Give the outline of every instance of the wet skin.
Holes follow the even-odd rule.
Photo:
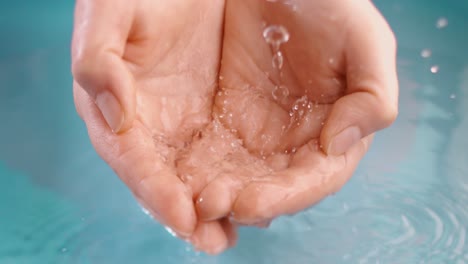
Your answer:
[[[90,138],[97,151],[129,187],[143,206],[159,221],[173,229],[177,235],[191,242],[200,250],[216,255],[236,243],[236,225],[264,225],[280,215],[293,214],[309,207],[340,188],[351,176],[358,163],[368,149],[373,133],[391,124],[396,117],[398,89],[395,68],[395,43],[393,35],[387,24],[369,1],[296,1],[296,9],[279,2],[255,1],[173,1],[161,3],[152,1],[98,1],[82,0],[77,2],[73,48],[74,93],[77,110],[87,125]],[[290,39],[279,47],[284,59],[281,71],[272,65],[272,47],[264,40],[263,31],[270,25],[282,25],[289,31]],[[277,99],[273,94],[279,83],[289,90],[287,98]]]

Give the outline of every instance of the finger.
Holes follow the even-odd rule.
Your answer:
[[[156,146],[150,132],[145,130],[140,123],[136,123],[132,129],[122,134],[113,134],[106,125],[104,119],[88,94],[78,86],[75,86],[76,103],[82,116],[86,123],[91,141],[98,153],[112,168],[121,179],[132,191],[138,199],[144,201],[146,207],[160,219],[164,225],[168,226],[181,236],[188,237],[192,234],[196,223],[196,216],[192,199],[192,194],[178,178],[175,171],[163,161],[164,157],[159,156],[161,146]]]
[[[195,230],[191,238],[190,237],[190,241],[194,246],[197,250],[205,252],[208,254],[215,255],[219,254],[225,250],[229,247],[229,241],[223,228],[223,225],[219,221],[215,221],[205,222],[200,221],[197,225]]]
[[[222,224],[222,226],[228,240],[228,248],[233,247],[236,245],[238,238],[238,226],[230,221],[229,218],[224,218],[218,221]]]
[[[206,221],[220,219],[227,217],[232,210],[232,207],[239,194],[249,181],[253,178],[258,178],[271,173],[271,169],[266,164],[263,160],[257,159],[252,159],[249,154],[245,149],[238,149],[238,152],[231,154],[225,164],[225,170],[221,171],[218,176],[206,185],[198,197],[196,204],[196,209],[199,219]]]
[[[346,69],[347,88],[345,96],[336,102],[326,122],[321,134],[321,142],[327,154],[338,155],[343,153],[362,138],[388,126],[392,124],[396,118],[398,110],[398,83],[396,71],[396,43],[393,33],[384,19],[370,1],[364,5],[358,5],[360,16],[353,16],[350,21],[345,55],[347,64]],[[372,21],[364,24],[363,20]]]
[[[207,185],[200,194],[196,202],[196,209],[199,219],[203,221],[211,221],[224,218],[230,214],[233,205],[239,193],[245,185],[247,181],[243,181],[242,178],[234,177],[230,174],[223,174],[225,175],[219,176]]]
[[[91,97],[98,107],[108,126],[116,133],[127,130],[131,126],[135,115],[135,86],[133,78],[122,57],[124,53],[127,39],[132,25],[133,17],[133,6],[130,2],[122,0],[110,1],[78,0],[76,4],[74,30],[72,44],[72,70],[74,78]]]
[[[327,196],[339,190],[351,176],[359,161],[368,149],[370,138],[368,137],[363,139],[357,144],[351,147],[344,155],[338,156],[328,156],[319,151],[318,142],[313,141],[299,149],[292,161],[290,169],[262,178],[261,180],[250,183],[239,195],[233,207],[233,220],[239,223],[249,225],[254,225],[270,219],[286,214],[294,214],[315,204]]]

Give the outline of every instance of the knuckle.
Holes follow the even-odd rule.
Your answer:
[[[85,48],[73,56],[72,60],[71,69],[73,77],[83,88],[89,92],[89,89],[93,87],[95,83],[99,78],[101,74],[100,59],[99,53],[94,50],[96,49],[89,48]]]

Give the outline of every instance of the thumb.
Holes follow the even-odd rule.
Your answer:
[[[116,133],[124,131],[131,127],[135,114],[135,83],[132,75],[122,58],[132,22],[132,8],[124,0],[105,1],[78,0],[76,6],[74,31],[72,45],[72,72],[76,82],[89,94],[96,104],[110,129]]]
[[[398,83],[396,71],[396,43],[393,33],[384,19],[369,1],[369,5],[364,5],[361,10],[364,15],[353,17],[349,29],[345,52],[346,62],[346,87],[345,96],[336,101],[322,130],[320,140],[325,152],[329,155],[340,155],[344,153],[352,146],[363,138],[392,124],[396,120],[398,109]],[[369,23],[363,23],[362,19],[366,19]]]

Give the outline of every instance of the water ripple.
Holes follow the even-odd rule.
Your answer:
[[[289,225],[284,220],[273,228],[287,230],[296,234],[303,232],[313,235],[315,239],[320,241],[320,249],[310,253],[315,259],[337,263],[466,263],[468,252],[467,238],[468,220],[468,208],[456,199],[465,198],[463,187],[459,189],[438,184],[436,189],[424,189],[387,182],[382,187],[380,183],[373,186],[366,186],[366,192],[361,192],[359,197],[347,197],[346,192],[330,198],[318,206],[293,219]],[[329,247],[335,249],[328,255],[323,249]],[[356,190],[351,190],[350,195],[356,195]]]

